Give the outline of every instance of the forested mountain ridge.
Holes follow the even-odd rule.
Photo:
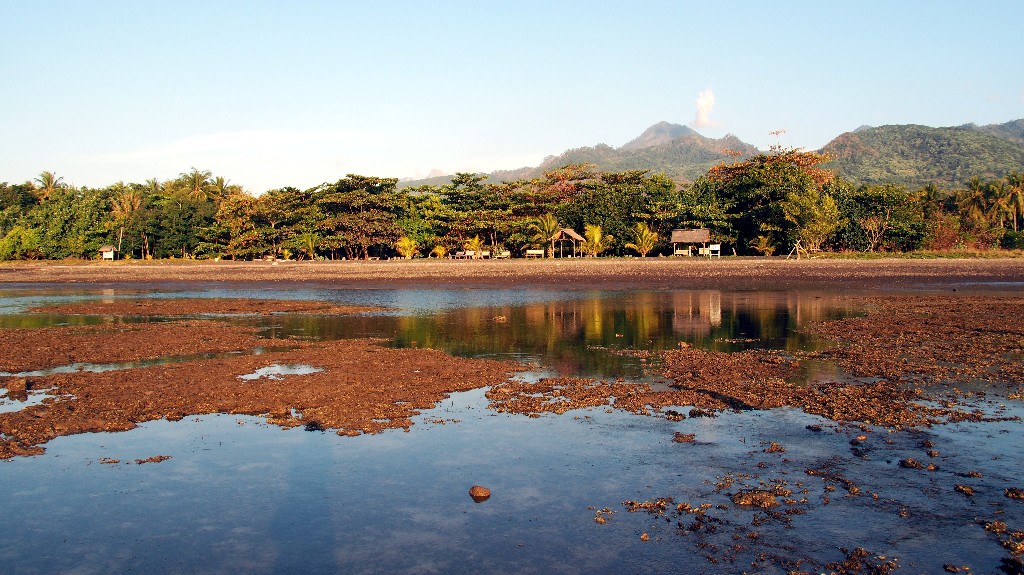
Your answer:
[[[934,128],[920,125],[891,125],[876,127],[862,127],[855,131],[842,134],[823,147],[820,152],[827,154],[834,160],[825,167],[833,169],[841,176],[854,182],[868,184],[893,183],[913,187],[935,184],[944,188],[961,186],[974,177],[987,178],[999,178],[1015,171],[1024,171],[1024,120],[1015,120],[1007,123],[984,126],[969,124],[963,126]]]
[[[592,164],[598,171],[613,172],[633,170],[648,170],[653,173],[662,173],[679,182],[691,182],[704,174],[714,165],[748,157],[758,153],[758,149],[731,134],[719,139],[708,138],[685,126],[660,121],[646,130],[636,138],[618,148],[602,144],[571,149],[556,156],[547,156],[539,166],[495,171],[488,174],[490,182],[501,182],[540,177],[546,172],[570,164]],[[400,187],[425,185],[442,185],[452,182],[450,176],[400,182]]]

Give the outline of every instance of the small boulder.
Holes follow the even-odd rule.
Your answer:
[[[491,493],[489,489],[485,487],[479,485],[475,485],[470,488],[469,493],[471,497],[476,503],[480,503],[489,499]]]

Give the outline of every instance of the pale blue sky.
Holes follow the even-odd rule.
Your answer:
[[[103,186],[116,182],[171,178],[194,167],[211,170],[256,193],[286,185],[308,187],[352,173],[393,177],[425,176],[429,171],[486,171],[536,165],[547,155],[600,142],[619,147],[659,120],[691,125],[708,137],[731,133],[764,149],[775,140],[767,132],[784,128],[783,145],[816,149],[839,134],[865,124],[913,123],[934,126],[999,123],[1024,117],[1024,46],[1019,29],[1024,17],[1024,1],[954,2],[557,2],[410,2],[46,1],[0,0],[0,181],[23,182],[48,169],[76,185]],[[699,95],[704,94],[704,119],[697,124]]]

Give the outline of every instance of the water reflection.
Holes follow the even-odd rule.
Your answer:
[[[215,320],[258,327],[264,336],[275,340],[293,337],[317,340],[372,337],[394,346],[434,348],[465,357],[494,357],[536,363],[561,375],[643,378],[646,359],[629,355],[630,350],[658,351],[678,348],[680,343],[718,351],[735,351],[752,348],[804,350],[821,348],[822,343],[803,330],[811,322],[840,318],[855,311],[839,296],[804,292],[733,292],[713,290],[610,292],[556,292],[537,290],[214,290],[189,292],[122,293],[111,290],[84,292],[78,298],[110,300],[120,297],[241,297],[321,300],[349,304],[388,306],[386,313],[352,316],[296,314],[261,316],[218,316]],[[13,313],[0,316],[0,328],[25,328],[163,321],[170,318]],[[16,298],[19,309],[56,300],[69,301],[73,294],[44,294]]]
[[[620,353],[632,350],[658,351],[678,348],[680,342],[717,351],[735,351],[752,348],[796,350],[819,349],[823,343],[802,329],[811,322],[835,319],[854,313],[850,306],[837,297],[814,294],[762,292],[740,293],[706,290],[700,291],[609,293],[594,292],[569,300],[515,302],[504,305],[477,306],[443,310],[427,315],[361,316],[277,316],[239,319],[235,321],[260,326],[268,337],[281,338],[291,336],[315,339],[334,339],[358,337],[379,337],[395,346],[439,349],[458,356],[511,358],[536,362],[561,374],[612,377],[641,377],[647,360]]]

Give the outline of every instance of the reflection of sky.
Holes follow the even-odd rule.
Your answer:
[[[938,550],[982,572],[996,572],[1003,551],[973,522],[980,510],[998,510],[1010,525],[1024,524],[1024,511],[1001,493],[1019,479],[1024,426],[1018,421],[952,424],[914,432],[870,432],[865,459],[851,454],[848,433],[835,433],[825,421],[793,409],[721,414],[718,418],[689,418],[679,422],[595,409],[532,418],[489,411],[483,389],[456,394],[418,415],[412,428],[353,438],[266,425],[260,418],[222,415],[149,422],[130,432],[84,434],[54,439],[43,456],[0,461],[1,556],[11,572],[235,572],[458,573],[503,572],[619,573],[648,572],[703,573],[712,570],[690,536],[681,537],[665,519],[625,512],[621,502],[671,496],[677,502],[722,504],[710,513],[731,521],[708,541],[724,547],[734,544],[732,526],[748,527],[753,512],[736,508],[713,484],[727,474],[751,474],[750,487],[759,477],[805,483],[811,503],[789,530],[777,522],[758,527],[763,542],[826,562],[839,560],[838,547],[864,547],[932,572]],[[273,316],[239,320],[282,334],[348,338],[366,334],[415,337],[469,355],[504,354],[541,361],[542,368],[519,376],[528,379],[561,367],[610,373],[636,358],[619,358],[603,348],[672,348],[683,337],[713,346],[718,338],[756,334],[787,338],[794,327],[842,312],[835,299],[812,294],[694,291],[599,294],[517,290],[214,290],[153,294],[157,297],[240,297],[321,299],[349,304],[397,307],[407,317]],[[824,483],[805,469],[825,467],[883,498],[833,496],[830,506],[820,506]],[[0,310],[86,297],[109,298],[123,295],[94,291],[81,294],[20,295],[0,300]],[[921,440],[930,439],[940,453],[938,473],[899,471],[895,462],[904,457],[924,458]],[[932,496],[969,481],[979,490],[974,499]],[[493,497],[477,505],[467,493],[474,483],[490,487]],[[590,506],[617,511],[607,525],[596,525]],[[697,434],[695,444],[672,443],[673,432]],[[136,465],[127,462],[157,455],[173,457],[163,463]],[[1005,417],[1024,414],[1020,402],[1006,402]],[[763,452],[772,440],[786,447],[784,455]],[[809,423],[826,423],[822,434],[804,429]],[[910,520],[896,515],[900,506],[912,510]],[[983,478],[964,479],[963,472],[979,470]],[[735,572],[745,563],[739,561],[718,571]],[[120,464],[100,464],[102,457],[121,459]]]

